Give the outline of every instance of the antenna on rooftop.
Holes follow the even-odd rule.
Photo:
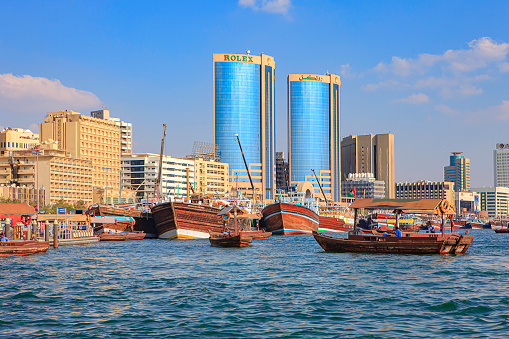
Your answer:
[[[246,52],[247,55],[250,55],[250,49],[247,49]]]

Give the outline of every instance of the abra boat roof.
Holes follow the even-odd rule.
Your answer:
[[[415,211],[428,212],[438,212],[441,204],[445,199],[375,199],[369,198],[367,199],[356,199],[350,206],[350,208],[361,208],[373,210],[379,209],[384,210],[400,210],[406,213],[414,213]],[[453,213],[453,209],[449,208],[447,214]]]
[[[31,206],[25,203],[0,203],[0,214],[3,215],[32,215],[36,214],[35,209]]]

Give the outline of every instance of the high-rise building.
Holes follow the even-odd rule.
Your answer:
[[[380,180],[385,182],[385,197],[391,200],[395,198],[394,149],[394,134],[389,133],[387,134],[351,135],[342,139],[341,145],[341,160],[342,176],[346,179],[350,173],[373,173],[376,180]]]
[[[40,138],[41,142],[53,141],[57,143],[59,149],[65,150],[70,153],[72,157],[88,160],[92,166],[92,183],[94,188],[102,188],[107,187],[108,190],[118,190],[120,186],[120,159],[121,155],[120,146],[120,131],[115,122],[107,120],[86,116],[74,111],[61,111],[47,113],[43,123],[39,123]]]
[[[236,54],[213,54],[214,119],[214,136],[215,144],[219,147],[220,161],[229,164],[230,178],[230,185],[245,189],[250,192],[251,187],[239,147],[234,135],[238,135],[257,195],[257,199],[270,200],[274,199],[275,187],[275,98],[274,80],[276,64],[273,57],[263,54],[259,57],[248,53],[244,55]]]
[[[492,218],[496,218],[507,217],[509,214],[509,188],[505,187],[481,187],[479,188],[473,188],[472,190],[480,195],[480,211],[488,211],[488,216]]]
[[[135,153],[122,156],[122,188],[136,191],[136,197],[138,201],[151,201],[156,199],[154,192],[156,179],[158,175],[158,171],[160,160],[160,155],[151,153]],[[194,188],[195,184],[195,179],[194,160],[177,158],[163,155],[163,160],[161,182],[161,197],[164,199],[171,197],[181,197],[187,195],[187,174],[189,170],[189,182]]]
[[[286,163],[284,156],[284,152],[276,152],[276,187],[279,189],[286,189],[289,185],[289,165],[287,161]]]
[[[444,167],[444,181],[453,182],[455,185],[454,189],[456,192],[469,191],[470,189],[470,159],[466,158],[462,156],[462,152],[451,152],[450,162],[449,166]]]
[[[121,151],[122,155],[127,154],[132,154],[132,123],[129,123],[122,121],[118,118],[110,117],[110,111],[106,109],[91,111],[91,116],[95,118],[103,119],[111,121],[114,121],[116,126],[120,129],[121,147]]]
[[[341,174],[340,103],[340,90],[341,82],[339,76],[327,73],[327,75],[291,74],[288,77],[289,163],[290,185],[296,185],[300,182],[312,181],[315,188],[313,193],[320,194],[320,189],[312,170],[314,170],[328,200],[335,201],[340,201],[341,193]]]
[[[30,130],[26,130],[19,128],[4,128],[0,133],[0,156],[12,154],[13,151],[23,150],[27,150],[31,149],[39,144],[39,134],[31,132]]]
[[[496,144],[496,148],[493,152],[494,168],[494,187],[509,187],[509,144],[498,143],[500,144]]]

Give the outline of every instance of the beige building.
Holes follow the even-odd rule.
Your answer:
[[[373,173],[376,180],[380,180],[385,182],[385,197],[389,199],[394,199],[396,195],[395,190],[394,155],[394,134],[390,134],[366,135],[353,135],[343,138],[341,145],[341,165],[343,178],[346,179],[350,173]]]
[[[201,159],[202,158],[194,159],[195,176],[196,184],[196,191],[205,194],[209,193],[224,196],[229,189],[229,168],[228,164],[224,163]]]
[[[34,188],[45,190],[46,194],[40,197],[40,205],[48,205],[53,204],[62,199],[68,203],[75,203],[81,200],[87,205],[92,204],[92,169],[90,161],[74,157],[68,152],[58,149],[56,144],[43,145],[37,154],[33,154],[32,151],[27,152],[21,151],[14,152],[12,156],[6,156],[0,157],[0,185]]]
[[[0,198],[7,199],[15,200],[24,203],[29,204],[37,201],[37,191],[35,187],[31,187],[23,186],[25,187],[13,186],[8,186],[2,183],[0,186]],[[40,203],[45,203],[45,189],[39,189],[39,199]],[[0,173],[0,176],[2,176],[2,173]]]
[[[452,206],[455,207],[455,199],[454,182],[433,182],[424,180],[411,183],[396,183],[396,199],[447,199]]]
[[[28,150],[38,145],[39,145],[39,134],[31,132],[30,130],[26,130],[19,128],[4,128],[2,132],[0,132],[0,156],[6,155],[10,155],[12,151],[23,150]]]
[[[72,157],[88,160],[92,167],[92,184],[94,188],[103,188],[106,186],[108,190],[118,190],[120,186],[120,170],[121,148],[120,129],[116,126],[116,122],[87,116],[81,114],[73,111],[61,111],[48,113],[43,122],[39,124],[40,138],[41,142],[50,141],[52,140],[58,143],[58,147],[70,153]]]
[[[129,123],[122,121],[118,118],[110,117],[110,111],[106,109],[102,110],[92,111],[91,114],[92,117],[112,121],[114,121],[116,126],[120,129],[121,145],[121,151],[122,155],[127,154],[132,154],[132,123]]]

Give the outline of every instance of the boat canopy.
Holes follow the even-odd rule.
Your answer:
[[[234,211],[233,208],[235,207],[237,214],[247,214],[247,212],[236,205],[232,205],[224,208],[216,215],[219,216],[231,214],[233,215]]]
[[[399,210],[405,213],[432,212],[439,214],[455,214],[454,210],[446,199],[374,199],[371,198],[367,199],[356,199],[350,206],[350,208],[357,209],[364,208],[362,209],[377,210],[379,209],[384,210]]]

